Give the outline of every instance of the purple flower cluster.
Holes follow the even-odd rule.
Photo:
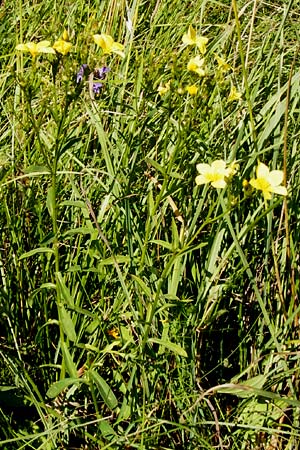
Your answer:
[[[105,79],[107,74],[110,70],[110,68],[105,66],[102,66],[104,67],[94,69],[93,78],[97,80],[103,80]],[[92,89],[95,95],[99,95],[103,86],[104,85],[100,82],[96,81],[93,83]]]
[[[77,84],[81,83],[83,80],[85,72],[88,67],[88,65],[87,64],[83,64],[80,68],[77,74],[76,81]]]
[[[103,80],[106,78],[107,74],[110,70],[110,68],[106,66],[104,66],[100,68],[96,68],[93,73],[93,80]],[[90,72],[87,64],[82,64],[82,65],[79,70],[76,77],[76,83],[79,84],[83,81],[86,72]],[[102,82],[97,81],[93,81],[92,88],[93,93],[98,96],[100,93],[103,86]]]

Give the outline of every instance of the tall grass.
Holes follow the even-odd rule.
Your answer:
[[[1,331],[0,442],[3,448],[195,449],[296,449],[299,441],[299,303],[298,167],[299,121],[298,13],[296,2],[254,2],[164,1],[47,2],[2,2],[1,11],[2,46],[0,87],[1,111],[0,183],[1,241],[0,265]],[[269,202],[249,184],[260,160],[272,170],[282,170],[289,196],[273,195]],[[195,184],[196,165],[221,160],[236,167],[224,189]],[[59,40],[65,29],[73,46],[69,54],[40,54],[35,58],[15,48],[19,43]],[[208,38],[204,77],[187,70],[188,61],[199,53],[195,47],[183,45],[182,38],[192,23],[198,34]],[[104,56],[91,36],[105,32],[124,44],[125,59],[115,54]],[[93,95],[91,73],[103,65],[111,67],[100,93]],[[76,83],[76,75],[83,63],[89,65],[81,83]],[[231,67],[222,72],[215,55],[223,58]],[[231,101],[229,96],[234,86],[242,98]],[[186,86],[197,85],[197,95],[189,95]]]

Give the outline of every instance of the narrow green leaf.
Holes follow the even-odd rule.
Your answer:
[[[112,265],[116,263],[114,262],[117,262],[117,264],[128,263],[130,262],[130,258],[129,256],[121,255],[115,255],[114,258],[110,257],[107,258],[100,261],[99,262],[97,265],[98,266]]]
[[[171,251],[175,250],[174,249],[174,248],[173,244],[162,240],[155,239],[150,241],[152,243],[154,243],[158,245]]]
[[[145,160],[146,162],[155,168],[155,169],[163,174],[167,173],[166,172],[166,170],[156,161],[149,157],[146,157]]]
[[[150,289],[143,280],[135,275],[132,274],[131,277],[138,283],[145,295],[149,298],[151,298],[151,291]]]
[[[36,254],[43,253],[55,254],[53,253],[55,252],[51,249],[47,247],[41,247],[34,249],[28,252],[22,254],[19,259],[20,260],[30,257]]]
[[[55,191],[53,187],[54,186],[50,186],[48,190],[47,198],[46,203],[49,214],[52,219],[53,217],[55,205]]]
[[[57,287],[60,291],[62,299],[69,305],[67,306],[73,307],[74,305],[74,300],[62,277],[61,272],[57,272],[56,275],[57,283]]]
[[[67,371],[71,378],[75,378],[78,377],[76,366],[69,351],[67,344],[64,342],[61,343],[61,348],[64,361]]]

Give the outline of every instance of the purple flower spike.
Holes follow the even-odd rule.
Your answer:
[[[104,66],[100,68],[96,68],[94,71],[94,78],[103,80],[105,79],[107,74],[110,70],[110,68],[106,66]]]
[[[92,88],[93,92],[95,95],[99,95],[103,86],[103,84],[99,82],[94,82]]]
[[[83,64],[80,68],[77,74],[76,81],[77,84],[81,83],[83,80],[84,75],[85,71],[86,70],[88,66],[87,64]]]

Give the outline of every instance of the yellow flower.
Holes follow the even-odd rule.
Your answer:
[[[232,85],[231,90],[228,97],[228,102],[237,101],[241,99],[242,94],[240,92],[239,93],[234,85],[233,87]]]
[[[62,35],[62,39],[65,41],[69,41],[69,34],[67,30],[65,29]]]
[[[235,175],[239,169],[239,165],[236,161],[232,161],[234,162],[230,163],[229,168],[228,166],[229,172],[229,176],[231,177]]]
[[[191,45],[196,45],[201,53],[203,56],[206,52],[206,44],[208,43],[208,39],[205,37],[201,36],[197,36],[195,29],[190,25],[187,33],[183,35],[182,40],[184,44]]]
[[[206,73],[203,67],[205,62],[205,60],[198,55],[198,56],[195,57],[190,59],[187,65],[187,70],[197,73],[200,76],[205,76]]]
[[[273,193],[285,196],[287,195],[287,190],[284,186],[280,186],[283,180],[283,171],[279,170],[274,170],[270,171],[268,167],[264,163],[259,162],[257,167],[256,174],[257,178],[255,180],[254,178],[250,180],[250,185],[256,189],[261,190],[265,200],[271,200],[271,193]]]
[[[55,54],[55,53],[54,49],[50,46],[50,42],[48,41],[42,41],[38,43],[30,42],[29,42],[25,44],[20,44],[16,46],[16,50],[27,52],[29,52],[32,56],[34,58],[40,53],[42,53]]]
[[[100,34],[94,34],[93,37],[95,43],[102,48],[104,54],[108,54],[115,53],[122,57],[124,59],[125,55],[123,51],[124,49],[124,45],[120,43],[114,41],[114,40],[110,35],[104,34],[98,35]]]
[[[196,95],[198,91],[198,87],[195,85],[189,85],[191,86],[187,86],[186,89],[189,94],[193,96],[194,95]]]
[[[231,66],[221,57],[217,55],[215,55],[215,58],[218,64],[218,69],[223,73],[227,72],[227,71],[231,70]]]
[[[72,45],[71,43],[66,41],[63,39],[59,39],[53,44],[53,48],[59,53],[62,53],[60,54],[65,55],[70,52]]]
[[[162,96],[164,95],[170,90],[170,86],[171,80],[169,80],[165,85],[164,87],[161,83],[158,88],[158,90],[157,88],[159,94]]]
[[[109,330],[108,331],[107,333],[115,339],[118,339],[120,336],[118,329],[114,328],[113,328]]]
[[[252,196],[253,188],[250,184],[248,180],[244,179],[242,183],[243,188],[245,196],[248,197]]]
[[[227,168],[225,161],[221,160],[215,160],[211,165],[204,163],[196,165],[197,169],[200,174],[195,179],[197,185],[211,183],[213,187],[218,188],[225,188],[227,184],[226,180],[231,174],[231,169]]]

